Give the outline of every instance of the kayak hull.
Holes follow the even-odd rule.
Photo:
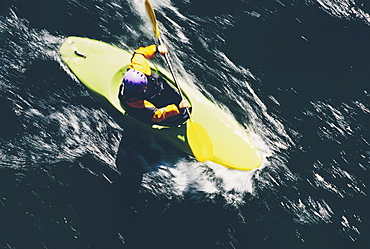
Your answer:
[[[188,99],[192,107],[191,119],[177,127],[166,127],[158,125],[148,125],[129,116],[119,102],[118,93],[123,76],[129,65],[132,53],[103,42],[86,38],[76,37],[68,37],[60,47],[60,53],[62,60],[79,80],[89,89],[107,101],[128,121],[143,130],[174,146],[185,153],[196,156],[199,161],[211,161],[231,169],[242,170],[252,170],[259,167],[262,162],[262,158],[257,148],[253,145],[247,132],[234,118],[209,100],[195,88],[184,82],[179,82],[184,94]],[[150,62],[152,69],[159,68],[159,72],[172,83],[174,83],[168,71]],[[197,137],[197,132],[202,135]]]

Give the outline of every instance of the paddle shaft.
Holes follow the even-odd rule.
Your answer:
[[[187,136],[188,142],[193,154],[197,159],[198,161],[202,162],[213,159],[213,146],[209,136],[207,132],[203,126],[198,123],[194,121],[190,113],[188,106],[186,106],[185,109],[189,116],[187,127]],[[162,45],[162,41],[159,30],[154,10],[149,0],[145,0],[145,7],[153,28],[153,30],[159,45]],[[175,76],[169,56],[166,52],[164,56],[169,69],[183,102],[185,100],[184,96],[182,92],[179,84]]]
[[[164,56],[165,59],[171,74],[175,83],[177,88],[178,88],[179,93],[182,99],[184,99],[184,97],[179,84],[175,76],[174,70],[173,70],[172,66],[168,53],[165,53]],[[160,45],[164,44],[163,43],[161,38],[158,38],[158,44]]]
[[[149,0],[146,0],[145,3],[146,10],[152,25],[154,33],[157,39],[159,45],[162,45],[163,43],[162,39],[161,39],[159,30],[157,22],[155,13],[153,8]],[[175,76],[174,70],[173,70],[172,66],[168,53],[166,53],[165,52],[164,57],[169,69],[177,88],[179,93],[182,100],[185,100],[184,96],[182,92],[179,84]],[[187,112],[190,118],[190,112],[188,107],[185,107]]]

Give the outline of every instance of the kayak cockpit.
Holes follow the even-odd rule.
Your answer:
[[[174,104],[178,105],[182,100],[181,96],[168,77],[153,68],[154,74],[153,72],[154,77],[158,77],[161,81],[161,88],[159,93],[157,97],[153,98],[151,101],[156,107],[160,108],[165,106],[169,104]],[[120,102],[119,97],[119,91],[124,75],[129,68],[129,66],[127,65],[116,72],[112,79],[109,90],[110,98],[117,109],[124,114],[131,116],[135,119],[135,115],[130,114],[126,107]],[[169,118],[164,121],[158,122],[143,122],[153,126],[153,128],[160,129],[167,128],[176,127],[185,123],[189,119],[189,115],[187,109],[180,109],[181,113],[175,116]]]

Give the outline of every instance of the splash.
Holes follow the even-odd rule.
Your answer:
[[[328,223],[332,223],[332,217],[334,213],[328,204],[323,199],[315,200],[310,196],[305,200],[298,199],[297,201],[289,200],[285,202],[281,202],[281,204],[285,210],[292,213],[295,218],[294,219],[297,223],[304,224],[313,224]]]
[[[244,195],[253,193],[253,172],[249,171],[242,172],[231,170],[216,164],[208,162],[206,163],[201,163],[190,160],[181,159],[173,166],[167,166],[163,165],[159,166],[158,170],[149,173],[144,176],[142,186],[149,192],[161,198],[181,200],[185,198],[189,198],[193,200],[204,201],[213,201],[219,196],[223,197],[227,206],[239,207],[245,203]]]
[[[145,175],[143,182],[143,188],[155,195],[167,198],[181,199],[190,194],[195,198],[211,201],[220,196],[224,198],[226,205],[236,206],[245,205],[246,195],[255,195],[256,172],[269,168],[283,168],[287,175],[293,174],[285,167],[286,160],[282,152],[294,146],[294,142],[281,121],[270,114],[267,108],[254,89],[251,83],[260,81],[250,70],[234,63],[219,47],[224,43],[224,38],[220,35],[220,31],[233,26],[236,21],[234,17],[228,15],[202,18],[184,15],[168,1],[151,1],[156,12],[160,27],[163,32],[171,51],[176,51],[172,54],[175,70],[185,80],[202,91],[211,100],[240,121],[251,136],[252,142],[257,145],[265,159],[262,166],[256,171],[247,172],[235,171],[210,163],[203,164],[189,160],[182,160],[170,167],[161,164],[158,170]],[[146,17],[145,9],[141,1],[131,1],[132,5],[139,16]],[[149,37],[153,36],[150,25],[144,21],[143,30]],[[196,48],[192,43],[200,44],[202,48]],[[267,180],[259,176],[258,180]]]
[[[360,6],[358,6],[357,2],[353,0],[317,0],[317,1],[327,13],[340,18],[344,18],[350,20],[352,20],[357,19],[362,20],[368,25],[370,25],[370,17],[369,13],[365,12]]]

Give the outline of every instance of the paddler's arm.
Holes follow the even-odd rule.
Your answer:
[[[165,120],[176,115],[180,114],[180,112],[178,108],[175,104],[172,104],[165,107],[160,108],[156,109],[152,118],[152,121],[155,122],[160,122]]]
[[[155,45],[151,45],[146,47],[141,47],[136,50],[135,51],[134,58],[135,56],[136,55],[141,55],[145,57],[147,59],[152,59],[157,51],[157,46]]]
[[[146,100],[132,99],[129,100],[125,102],[129,107],[136,109],[137,110],[133,113],[136,113],[137,116],[144,117],[144,119],[150,118],[150,119],[146,121],[159,122],[160,122],[165,120],[176,115],[180,114],[180,110],[179,109],[186,108],[180,102],[179,108],[174,104],[171,104],[161,108],[157,108],[155,105],[150,102]]]
[[[156,52],[158,52],[163,55],[168,53],[168,49],[166,45],[164,44],[160,44],[162,45],[152,45],[145,47],[141,47],[136,50],[135,49],[135,54],[139,54],[143,55],[146,59],[151,59],[155,56]]]
[[[149,65],[147,59],[152,59],[158,51],[161,54],[169,53],[166,45],[162,44],[163,45],[155,46],[157,45],[152,45],[145,47],[141,47],[136,50],[131,60],[130,68],[140,71],[147,75],[151,75],[151,70]]]
[[[179,103],[179,107],[178,107],[174,104],[172,104],[162,108],[158,108],[154,113],[152,120],[154,122],[160,122],[165,120],[173,116],[180,114],[180,110],[178,109],[184,109],[189,107],[189,103],[187,100],[183,100]]]

